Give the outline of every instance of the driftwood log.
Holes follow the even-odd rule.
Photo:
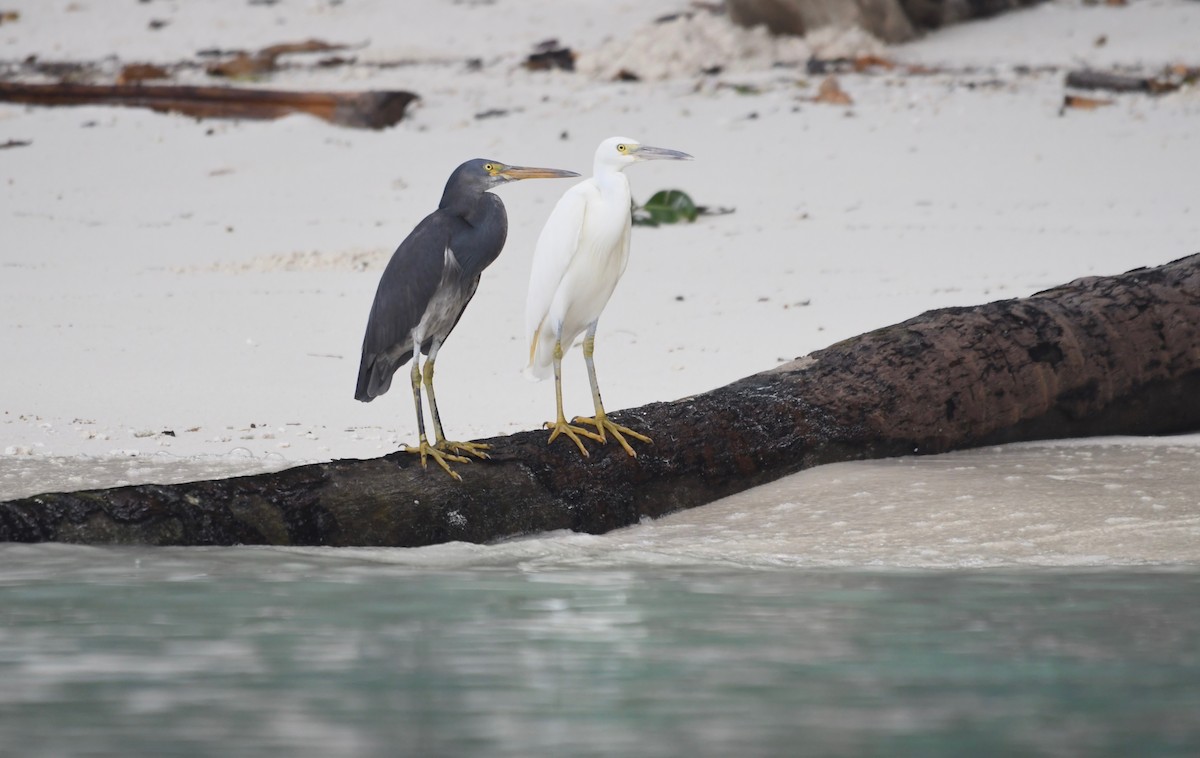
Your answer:
[[[1168,434],[1200,429],[1200,258],[1200,253],[1157,268],[1138,269],[1119,276],[1085,278],[1026,298],[929,312],[901,324],[874,331],[706,393],[613,414],[620,422],[649,433],[655,441],[632,460],[615,445],[598,447],[584,460],[566,440],[547,447],[544,430],[491,439],[493,458],[460,467],[464,481],[457,483],[433,465],[425,471],[410,454],[308,465],[273,473],[168,486],[144,485],[33,497],[0,503],[0,541],[50,541],[171,545],[270,544],[415,546],[454,540],[482,542],[546,530],[569,529],[597,533],[708,502],[806,468],[835,461],[942,452],[975,446],[1036,439],[1118,434]]]
[[[147,108],[161,112],[175,112],[198,118],[274,119],[295,113],[307,113],[336,125],[354,128],[384,129],[401,121],[408,106],[417,96],[407,91],[312,92],[226,87],[140,85],[97,85],[66,83],[36,84],[0,82],[0,101],[43,106],[88,105],[109,105]]]

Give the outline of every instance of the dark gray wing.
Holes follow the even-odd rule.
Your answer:
[[[444,212],[436,211],[421,222],[397,248],[382,274],[370,314],[364,338],[355,398],[365,403],[388,391],[395,370],[408,362],[413,353],[411,333],[420,321],[441,280],[445,263],[445,252],[449,243],[451,223]]]

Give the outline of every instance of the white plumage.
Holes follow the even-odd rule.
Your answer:
[[[599,318],[627,265],[631,222],[630,211],[631,203],[628,179],[618,170],[608,170],[569,189],[557,204],[541,234],[535,249],[526,314],[526,332],[530,347],[530,369],[539,378],[549,377],[555,339],[561,339],[565,351],[588,326]]]
[[[692,157],[682,152],[645,146],[630,138],[612,137],[601,143],[595,154],[593,176],[569,189],[555,206],[540,235],[534,253],[526,311],[526,332],[529,361],[526,371],[532,378],[546,378],[554,367],[560,418],[546,426],[554,429],[551,441],[562,432],[574,440],[583,454],[588,455],[576,433],[605,442],[606,431],[612,432],[630,454],[634,454],[620,434],[629,431],[606,420],[591,358],[591,341],[598,321],[628,263],[631,222],[631,198],[629,184],[622,170],[637,161],[655,159],[687,160]],[[596,426],[596,433],[566,424],[561,408],[561,374],[556,364],[579,336],[586,331],[585,354],[597,417],[574,420]],[[632,433],[635,437],[648,441],[645,437]]]

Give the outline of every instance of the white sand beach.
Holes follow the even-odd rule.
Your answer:
[[[1064,76],[1071,68],[1125,66],[1151,74],[1173,64],[1200,66],[1200,4],[1183,0],[1135,0],[1119,8],[1059,0],[888,48],[858,32],[788,42],[733,29],[721,18],[652,25],[655,18],[691,8],[683,1],[436,2],[414,15],[389,2],[125,3],[8,0],[19,19],[0,25],[0,61],[179,62],[210,48],[252,48],[310,38],[351,45],[352,66],[287,68],[254,84],[287,89],[410,89],[422,98],[398,126],[378,132],[340,128],[304,115],[272,121],[205,121],[133,108],[0,106],[0,142],[29,141],[0,152],[0,500],[42,491],[251,471],[308,461],[383,455],[416,436],[410,395],[397,390],[367,405],[352,398],[363,328],[382,266],[413,225],[434,208],[451,169],[473,156],[588,173],[596,144],[614,134],[692,153],[695,162],[636,165],[627,172],[637,201],[664,187],[684,189],[701,205],[734,210],[686,225],[634,229],[630,266],[599,324],[596,360],[607,407],[617,409],[700,392],[928,309],[1023,296],[1072,279],[1164,263],[1199,250],[1200,88],[1159,95],[1102,93],[1111,106],[1063,110]],[[523,306],[533,244],[554,202],[573,180],[523,182],[497,190],[509,211],[509,240],[438,359],[438,398],[448,435],[466,440],[534,428],[553,415],[553,385],[524,380]],[[852,105],[813,102],[819,81],[801,62],[816,45],[844,54],[872,51],[902,66],[838,75]],[[578,71],[526,71],[521,61],[547,38],[578,52]],[[567,413],[591,410],[582,360],[576,349],[564,360]],[[611,81],[616,64],[645,70],[642,82]],[[181,83],[203,82],[202,68],[179,73]],[[652,49],[629,50],[629,40],[650,40]],[[1197,434],[1169,443],[1200,448]]]

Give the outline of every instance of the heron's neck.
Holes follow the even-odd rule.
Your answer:
[[[450,212],[463,218],[473,225],[487,211],[488,203],[483,202],[486,198],[486,193],[480,192],[472,195],[454,194],[448,193],[444,195],[440,204],[441,209]]]
[[[594,168],[594,179],[602,191],[615,191],[628,193],[629,189],[628,180],[621,169],[610,165],[597,162]]]

